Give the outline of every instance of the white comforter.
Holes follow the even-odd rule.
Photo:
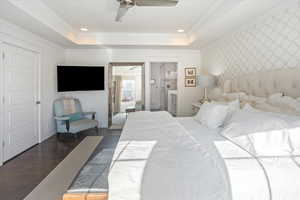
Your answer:
[[[256,163],[260,165],[260,169],[264,174],[264,179],[265,185],[269,194],[265,198],[257,197],[254,199],[290,200],[299,199],[300,193],[300,169],[299,160],[300,156],[299,151],[300,144],[299,117],[279,115],[272,113],[260,112],[238,111],[231,120],[231,123],[220,133],[233,143],[240,147],[253,158],[247,160],[256,160]],[[235,188],[233,195],[233,199],[238,199],[237,197],[240,190],[238,184],[231,183],[232,187]],[[249,181],[249,186],[261,185],[262,181],[258,181],[254,179],[251,185]],[[227,151],[221,150],[220,153],[223,154]],[[230,164],[227,164],[228,169],[230,169]],[[233,180],[235,176],[231,176],[231,180]],[[246,159],[242,155],[241,159]],[[228,163],[228,158],[224,160]],[[244,174],[245,170],[240,172]],[[240,165],[243,162],[239,161]]]
[[[109,200],[198,200],[202,199],[209,200],[230,200],[229,184],[225,166],[218,154],[210,155],[211,150],[205,148],[209,145],[203,145],[178,123],[175,119],[165,112],[157,112],[153,113],[147,112],[141,112],[130,115],[122,134],[120,141],[115,153],[109,176]]]
[[[296,157],[293,161],[288,158],[276,159],[263,158],[259,160],[247,151],[246,146],[234,144],[233,137],[240,143],[239,135],[227,137],[221,130],[211,130],[206,128],[190,118],[175,119],[165,112],[138,112],[130,115],[122,134],[120,141],[115,152],[109,176],[109,200],[261,200],[278,199],[290,200],[297,199],[299,195],[300,168],[294,163],[300,160]]]

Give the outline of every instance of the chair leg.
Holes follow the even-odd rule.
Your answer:
[[[73,134],[75,139],[77,140],[78,138],[78,133],[74,133],[76,134]]]

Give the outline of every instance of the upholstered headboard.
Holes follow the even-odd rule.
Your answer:
[[[293,69],[287,69],[259,72],[256,73],[243,75],[230,80],[226,80],[220,83],[220,87],[224,88],[224,91],[228,93],[243,92],[250,95],[261,97],[266,97],[275,93],[281,92],[288,96],[294,97],[295,98],[300,97],[300,69],[295,68]]]

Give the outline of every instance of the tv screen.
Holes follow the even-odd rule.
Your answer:
[[[105,71],[104,67],[98,67],[78,66],[57,66],[58,91],[58,92],[77,91],[91,91],[104,90],[105,88]]]

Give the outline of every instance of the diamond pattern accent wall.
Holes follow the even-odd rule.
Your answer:
[[[300,1],[298,0],[284,8],[275,8],[267,14],[257,18],[254,22],[246,24],[234,31],[228,34],[217,41],[202,49],[203,59],[203,67],[213,74],[220,74],[220,81],[222,82],[227,79],[231,79],[241,75],[263,71],[267,71],[275,69],[290,68],[300,67]]]

